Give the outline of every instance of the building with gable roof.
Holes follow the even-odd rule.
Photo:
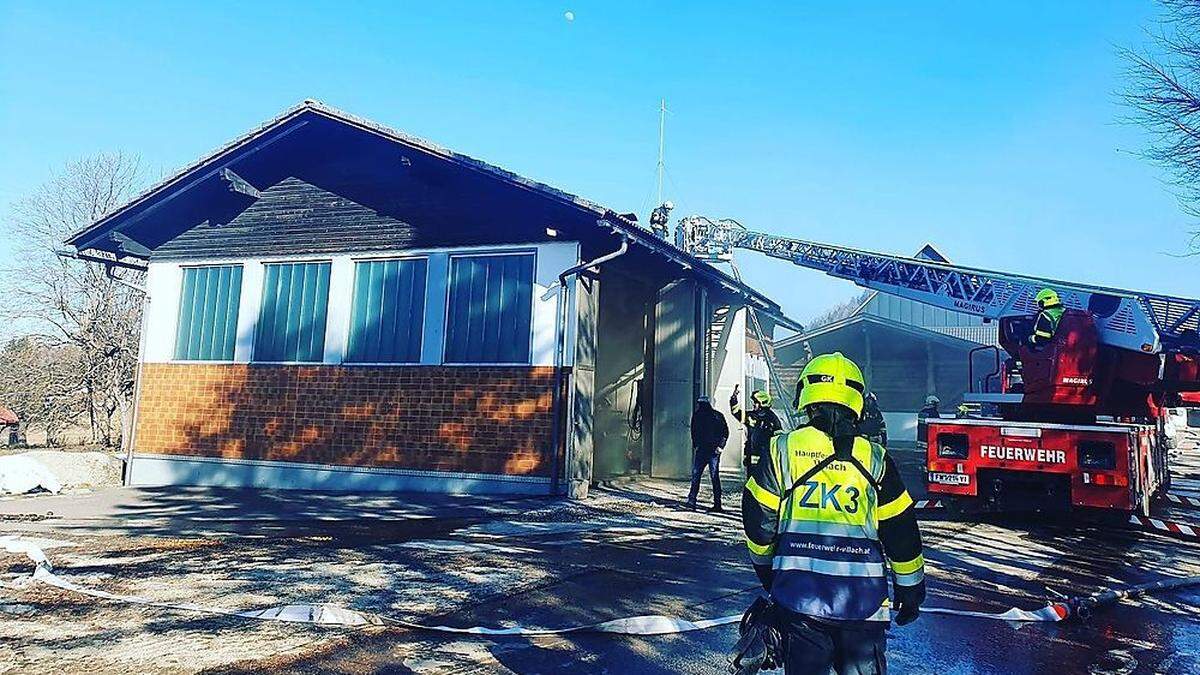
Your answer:
[[[128,481],[138,485],[193,484],[348,490],[388,490],[585,495],[590,482],[627,474],[684,477],[690,470],[689,418],[695,400],[743,355],[737,350],[708,351],[709,345],[745,343],[713,332],[733,330],[734,323],[713,321],[718,314],[753,306],[768,326],[787,322],[774,301],[638,226],[634,219],[569,193],[318,102],[306,101],[184,168],[66,241],[76,257],[117,270],[145,271],[147,293]]]

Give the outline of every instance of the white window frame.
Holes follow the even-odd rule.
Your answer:
[[[182,264],[178,265],[179,283],[175,293],[175,322],[171,337],[172,352],[169,361],[171,363],[204,365],[205,364],[229,364],[236,363],[238,344],[237,336],[235,335],[233,355],[232,359],[213,359],[209,360],[191,359],[178,359],[173,346],[177,343],[180,326],[180,319],[179,312],[182,301],[184,271],[188,269],[210,268],[215,267],[238,266],[242,268],[242,277],[239,290],[238,304],[239,310],[237,326],[240,327],[242,319],[241,314],[242,304],[246,286],[245,281],[246,264],[241,261],[214,261],[212,262],[199,262]]]
[[[260,265],[260,273],[258,277],[258,301],[255,308],[255,315],[253,321],[253,330],[249,340],[251,353],[248,363],[264,365],[323,365],[327,363],[325,359],[314,361],[279,361],[261,360],[257,358],[257,340],[261,315],[263,292],[263,285],[265,281],[265,268],[269,265],[328,263],[330,267],[330,281],[326,301],[326,313],[324,339],[322,347],[323,353],[328,344],[330,333],[329,307],[332,301],[333,287],[334,258],[329,256],[322,257],[289,258],[285,257],[253,259]]]
[[[450,273],[451,265],[447,265],[447,273],[444,304],[446,308],[442,333],[442,365],[467,367],[474,366],[486,367],[491,366],[533,366],[534,318],[532,288],[531,289],[531,304],[530,323],[528,333],[528,358],[523,362],[463,362],[449,361],[445,359],[446,342],[448,335],[450,308]],[[462,253],[450,253],[447,263],[452,263],[455,258],[483,257],[520,256],[530,256],[532,263],[531,287],[536,286],[537,262],[538,249],[527,249],[485,250],[474,250]]]
[[[351,256],[349,261],[352,272],[350,283],[350,302],[342,330],[344,334],[343,348],[339,365],[350,367],[408,367],[424,365],[425,346],[428,340],[428,327],[426,323],[430,298],[431,262],[432,254],[380,255],[373,253],[366,256]],[[349,339],[353,324],[353,295],[358,263],[401,261],[405,260],[422,260],[426,261],[425,276],[425,288],[422,318],[422,329],[420,333],[420,356],[416,362],[368,362],[348,360]]]
[[[537,367],[554,365],[552,353],[560,331],[565,329],[568,345],[574,341],[576,314],[569,311],[566,327],[558,326],[561,303],[574,304],[574,282],[563,291],[559,287],[557,273],[579,262],[579,242],[566,241],[447,247],[433,247],[352,252],[319,252],[249,257],[242,255],[180,258],[151,263],[150,284],[151,297],[147,316],[169,328],[160,331],[149,325],[147,333],[150,343],[144,362],[194,364],[331,365],[345,367]],[[533,255],[533,271],[528,360],[516,363],[465,363],[444,361],[448,322],[450,258],[456,257],[507,255]],[[425,311],[421,339],[421,361],[412,363],[355,363],[346,361],[352,309],[354,265],[357,261],[425,258],[427,262]],[[258,321],[262,308],[265,265],[278,263],[327,263],[331,265],[326,317],[325,352],[322,361],[282,362],[257,360],[253,354],[259,331]],[[236,345],[233,361],[179,361],[174,358],[184,268],[241,264],[243,270]],[[564,365],[570,365],[573,348],[564,353]]]

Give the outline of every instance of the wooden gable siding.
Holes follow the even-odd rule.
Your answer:
[[[482,228],[466,223],[456,227],[445,222],[418,224],[380,213],[349,198],[331,192],[292,176],[263,191],[260,198],[226,224],[207,221],[183,232],[154,251],[152,260],[318,254],[449,246],[527,242],[537,238],[532,227]]]
[[[262,192],[261,198],[227,224],[203,223],[182,233],[156,250],[152,257],[157,260],[190,257],[252,256],[315,253],[332,253],[368,249],[409,248],[420,238],[416,228],[399,220],[381,215],[364,206],[295,178],[289,178]]]

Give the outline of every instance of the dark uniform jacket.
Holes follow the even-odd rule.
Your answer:
[[[871,439],[886,444],[886,424],[885,419],[874,398],[866,398],[864,404],[864,408],[859,427],[861,434]]]
[[[774,435],[782,431],[782,425],[777,415],[769,408],[755,408],[746,412],[734,397],[731,401],[731,411],[736,419],[746,427],[747,431],[743,451],[743,464],[749,466],[751,458],[765,456]]]
[[[1033,332],[1029,340],[1032,345],[1042,345],[1051,341],[1055,334],[1064,311],[1062,307],[1054,307],[1040,310],[1035,319]]]

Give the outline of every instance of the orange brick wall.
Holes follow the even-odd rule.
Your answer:
[[[366,367],[221,364],[147,364],[143,365],[135,450],[144,453],[533,476],[549,476],[551,463],[553,367],[444,367],[438,366]]]

